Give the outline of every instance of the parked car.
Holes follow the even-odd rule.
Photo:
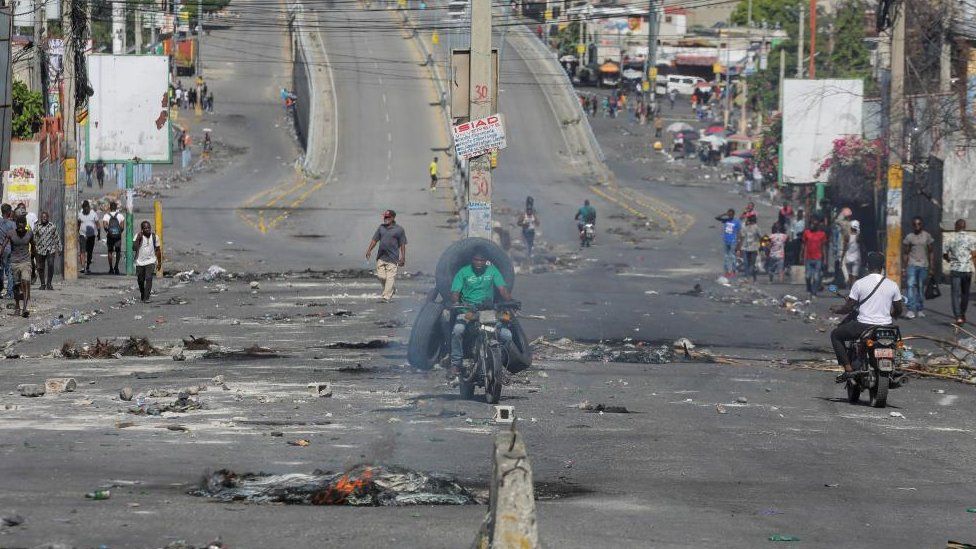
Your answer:
[[[706,82],[704,78],[698,77],[678,75],[668,75],[665,87],[665,93],[669,93],[673,90],[682,95],[692,95],[697,84]]]

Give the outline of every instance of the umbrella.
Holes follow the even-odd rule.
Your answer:
[[[573,55],[565,55],[559,58],[560,63],[561,62],[576,62],[577,58]]]
[[[676,133],[688,130],[692,130],[693,128],[692,126],[686,123],[682,122],[676,122],[669,125],[666,130],[671,133]]]
[[[713,125],[708,127],[705,131],[705,133],[710,135],[713,134],[719,134],[725,132],[725,128],[720,125]]]
[[[697,131],[692,129],[683,130],[677,134],[687,140],[699,140],[699,135]]]
[[[746,149],[735,151],[731,154],[744,159],[748,158],[752,158],[754,154],[752,150]]]
[[[721,160],[721,164],[725,165],[734,166],[744,164],[746,160],[744,158],[736,156],[729,156]]]
[[[643,75],[641,71],[636,70],[632,69],[625,69],[622,74],[623,78],[631,80],[641,79]]]
[[[721,146],[725,145],[727,141],[725,138],[715,134],[711,134],[706,136],[707,137],[702,138],[702,141],[714,144],[716,146]]]
[[[598,68],[600,72],[609,73],[614,73],[619,72],[619,67],[614,63],[610,62],[606,62]]]

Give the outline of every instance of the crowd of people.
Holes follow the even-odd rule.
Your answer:
[[[185,110],[192,108],[199,104],[201,108],[207,112],[213,112],[214,98],[213,92],[208,87],[206,83],[202,78],[198,78],[195,86],[184,88],[182,81],[178,81],[175,85],[171,83],[169,92],[170,102],[171,106],[178,107]]]
[[[109,202],[105,211],[96,211],[88,200],[84,200],[77,216],[77,226],[79,238],[79,258],[83,274],[92,274],[92,263],[94,258],[96,243],[103,241],[103,231],[107,257],[108,274],[121,275],[120,264],[123,257],[123,244],[126,226],[126,215],[120,211],[118,203],[114,201]],[[152,282],[155,272],[161,269],[161,249],[158,236],[153,233],[151,222],[143,221],[129,248],[135,254],[134,260],[141,301],[149,302],[152,289]],[[42,221],[45,216],[42,212]]]

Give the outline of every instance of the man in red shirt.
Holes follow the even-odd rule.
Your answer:
[[[808,293],[812,297],[816,297],[821,285],[824,258],[826,257],[827,235],[823,230],[819,219],[813,218],[810,227],[805,230],[802,235],[801,256],[805,264],[805,279]]]

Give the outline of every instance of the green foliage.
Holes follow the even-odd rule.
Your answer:
[[[834,47],[829,56],[830,73],[833,78],[864,78],[870,74],[870,53],[864,41],[864,10],[863,3],[857,0],[847,0],[838,7],[834,23]]]
[[[572,22],[559,32],[556,37],[557,46],[561,56],[564,55],[577,55],[576,46],[582,41],[580,25],[579,22]]]
[[[752,0],[752,18],[754,25],[761,25],[764,20],[771,29],[778,26],[787,32],[791,38],[795,38],[797,33],[799,18],[797,3],[784,0]],[[745,26],[748,22],[748,8],[749,0],[740,0],[730,17],[734,24]]]
[[[12,134],[15,138],[24,139],[31,139],[40,129],[44,114],[43,95],[39,92],[29,91],[27,85],[20,81],[14,81],[12,85]]]

